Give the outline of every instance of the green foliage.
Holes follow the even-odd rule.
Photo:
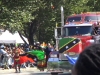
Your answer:
[[[12,32],[17,31],[15,30],[19,31],[29,39],[30,39],[31,42],[33,38],[36,34],[38,40],[41,41],[45,41],[47,42],[54,38],[54,29],[56,25],[57,22],[58,26],[62,25],[61,24],[61,12],[60,7],[63,6],[64,8],[64,16],[66,20],[66,17],[72,14],[77,13],[75,14],[87,11],[100,11],[100,0],[0,0],[0,27],[2,27],[2,28],[10,30]]]
[[[2,26],[2,27],[6,28],[5,27],[9,29],[10,30],[14,30],[12,31],[18,30],[22,30],[24,26],[23,23],[28,22],[30,22],[32,18],[33,20],[35,16],[31,16],[33,15],[31,13],[35,10],[36,10],[35,4],[34,3],[35,1],[21,0],[17,1],[19,0],[3,0],[0,2],[1,4],[1,8],[0,21],[2,22],[0,22]]]
[[[61,10],[60,9],[62,5],[64,8],[64,12],[65,20],[67,16],[74,13],[78,13],[82,12],[86,9],[87,12],[89,9],[87,5],[86,7],[86,2],[87,4],[88,0],[51,0],[49,1],[45,1],[47,7],[43,10],[46,11],[42,13],[45,15],[42,16],[42,20],[44,20],[44,22],[42,24],[40,28],[39,27],[39,32],[38,36],[39,34],[39,39],[43,41],[44,40],[50,41],[51,38],[54,38],[54,29],[56,25],[57,22],[58,26],[61,26]],[[53,5],[54,8],[52,8]],[[44,16],[44,19],[43,18]]]

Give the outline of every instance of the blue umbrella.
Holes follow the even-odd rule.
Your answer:
[[[70,64],[75,65],[76,61],[77,61],[78,57],[73,58],[69,56],[66,54],[63,55],[68,59],[68,60]]]

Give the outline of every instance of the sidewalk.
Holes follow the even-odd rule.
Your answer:
[[[23,68],[25,69],[21,68],[21,72],[27,72],[34,73],[41,72],[36,68]],[[4,70],[0,69],[0,75],[2,74],[6,74],[15,73],[15,69],[6,69]]]

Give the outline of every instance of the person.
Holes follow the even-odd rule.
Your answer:
[[[8,63],[10,70],[12,68],[13,62],[13,58],[10,50],[8,53]]]
[[[45,56],[45,52],[42,50],[32,50],[28,52],[27,51],[27,56],[31,58],[36,59],[36,61],[35,61],[37,64],[37,68],[41,71],[43,71],[45,66],[46,66],[46,64],[45,59],[46,61]]]
[[[100,22],[98,22],[97,25],[97,34],[100,35]]]
[[[8,54],[6,50],[5,51],[5,46],[3,45],[1,45],[0,50],[0,54],[2,54],[2,58],[1,56],[2,60],[2,69],[4,70],[5,69],[9,69],[7,62],[8,64]]]
[[[29,45],[27,43],[25,46],[25,52],[27,52],[31,49],[29,49]]]
[[[92,27],[94,28],[93,32],[94,36],[93,37],[95,45],[96,44],[100,43],[100,25],[96,25],[98,26]]]
[[[20,73],[21,72],[20,69],[22,64],[28,62],[26,61],[33,62],[34,62],[34,60],[30,58],[29,59],[26,55],[24,56],[23,57],[24,52],[22,55],[21,50],[20,48],[15,48],[14,53],[14,57],[13,55],[14,61],[14,66],[17,74],[19,72]],[[17,68],[18,66],[18,70]]]
[[[40,47],[40,42],[37,42],[36,45],[36,49],[38,50],[42,50],[41,45]]]
[[[20,73],[20,66],[21,68],[20,59],[20,55],[19,57],[20,53],[20,50],[17,48],[16,47],[14,54],[14,64],[16,72],[17,73],[19,71]],[[17,69],[18,66],[18,69]]]
[[[80,54],[72,70],[72,75],[100,75],[100,44],[94,44],[88,47],[81,53]]]
[[[55,49],[53,47],[49,42],[47,46],[44,50],[46,54],[46,63],[48,61],[50,53]]]
[[[97,24],[93,24],[93,28],[94,30],[93,34],[96,35],[100,35],[100,22],[97,22]]]

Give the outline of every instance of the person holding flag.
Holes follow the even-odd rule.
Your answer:
[[[44,69],[46,66],[46,59],[45,52],[42,50],[32,50],[26,53],[27,57],[34,59],[35,59],[36,64],[37,62],[37,67],[40,71],[44,71]]]
[[[48,67],[47,66],[47,62],[48,58],[47,53],[49,53],[45,50],[43,49],[46,48],[42,46],[41,48],[40,43],[36,43],[36,48],[27,52],[24,52],[26,53],[19,55],[21,56],[25,56],[32,59],[36,62],[37,66],[37,67],[40,71],[44,71],[44,68]]]

